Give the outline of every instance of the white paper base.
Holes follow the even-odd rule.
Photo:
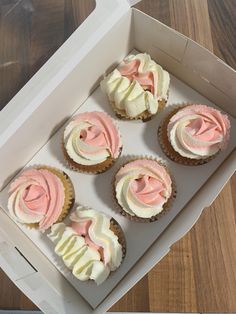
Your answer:
[[[169,160],[162,151],[159,145],[157,137],[157,129],[165,111],[157,116],[151,121],[144,123],[141,121],[123,121],[116,118],[105,96],[98,87],[95,91],[79,109],[78,112],[92,111],[94,110],[105,111],[112,116],[116,120],[122,135],[123,145],[122,156],[110,170],[102,174],[96,175],[81,174],[66,168],[61,148],[62,135],[64,127],[59,130],[50,140],[32,159],[28,165],[36,165],[40,164],[49,165],[61,169],[67,173],[71,178],[75,188],[76,204],[83,204],[104,212],[114,217],[122,227],[125,233],[127,242],[127,252],[126,257],[120,268],[109,276],[107,281],[98,287],[92,281],[86,282],[81,282],[74,277],[69,270],[66,269],[61,259],[54,254],[54,246],[46,236],[38,231],[28,229],[24,226],[19,226],[29,237],[87,301],[93,308],[97,307],[157,238],[165,229],[174,218],[230,153],[235,146],[236,123],[235,118],[230,118],[231,122],[231,138],[227,149],[219,154],[215,159],[204,165],[200,166],[186,166],[180,165]],[[159,157],[167,161],[171,172],[175,177],[177,188],[177,197],[173,204],[171,209],[157,222],[149,223],[138,223],[132,222],[118,214],[115,209],[111,188],[111,183],[115,172],[124,159],[124,155],[145,155]],[[186,102],[192,102],[206,104],[215,107],[212,103],[195,91],[171,75],[171,83],[168,104],[176,104]],[[2,207],[7,210],[7,194],[8,186],[0,194],[0,199]]]

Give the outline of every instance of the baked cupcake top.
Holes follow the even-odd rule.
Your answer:
[[[115,177],[115,186],[116,198],[119,204],[125,212],[132,216],[135,216],[143,218],[150,218],[160,213],[164,209],[163,207],[171,196],[172,192],[172,182],[170,176],[164,167],[154,160],[144,159],[137,159],[126,164],[119,170]]]
[[[144,53],[141,53],[136,55],[130,55],[112,72],[101,82],[101,89],[107,94],[110,101],[120,110],[124,110],[129,117],[134,118],[147,110],[151,115],[157,113],[158,107],[158,100],[167,100],[170,78],[168,72],[162,69],[162,67],[152,60],[148,54]]]
[[[29,169],[22,172],[20,175],[10,186],[9,192],[8,207],[10,215],[17,221],[24,224],[38,224],[40,230],[47,230],[51,225],[57,221],[62,212],[65,198],[64,186],[58,176],[46,169]]]
[[[112,119],[109,115],[104,112],[87,112],[76,115],[69,123],[66,127],[64,133],[64,143],[65,149],[70,158],[75,162],[82,165],[95,165],[103,162],[110,157],[115,159],[119,156],[122,145],[119,132]]]
[[[220,150],[225,148],[229,140],[230,122],[227,115],[223,114],[218,110],[204,105],[192,104],[194,105],[189,105],[177,111],[177,113],[172,116],[167,127],[168,137],[173,149],[181,155],[181,156],[193,159],[203,159],[214,155]]]
[[[89,279],[93,279],[97,284],[101,284],[108,276],[110,272],[115,270],[120,266],[123,256],[122,247],[118,240],[118,236],[110,229],[111,225],[111,221],[109,217],[102,213],[87,207],[80,206],[70,216],[71,223],[69,227],[63,223],[59,223],[52,226],[51,233],[47,236],[56,244],[55,251],[59,256],[61,256],[66,266],[71,269],[74,276],[83,281]]]

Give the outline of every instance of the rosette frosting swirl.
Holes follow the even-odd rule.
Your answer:
[[[163,210],[163,206],[169,199],[172,193],[172,181],[164,166],[160,165],[157,161],[146,159],[141,159],[130,162],[121,168],[116,175],[115,182],[116,197],[119,204],[126,212],[132,216],[137,216],[143,218],[149,218],[158,214]]]
[[[30,169],[22,172],[20,176],[11,184],[9,192],[8,207],[11,216],[18,222],[26,224],[31,224],[38,223],[40,230],[45,230],[58,220],[63,208],[65,196],[63,183],[61,181],[55,174],[45,169]]]
[[[132,55],[128,56],[122,63],[101,82],[101,89],[107,94],[110,101],[113,102],[117,109],[125,111],[127,115],[132,118],[137,116],[145,111],[147,111],[152,114],[156,113],[158,109],[158,100],[167,100],[170,80],[168,72],[162,69],[162,67],[152,60],[147,53],[142,54]]]
[[[108,276],[110,272],[115,270],[120,266],[122,259],[122,247],[118,240],[118,238],[110,228],[110,219],[104,214],[96,211],[89,208],[80,206],[76,210],[70,217],[71,221],[70,227],[66,227],[64,223],[55,224],[51,229],[51,233],[47,236],[56,244],[55,251],[57,255],[61,256],[66,266],[71,269],[74,276],[83,281],[89,279],[93,279],[97,284],[101,284]]]
[[[119,133],[111,118],[105,112],[85,112],[87,113],[82,113],[75,116],[65,129],[64,134],[64,142],[67,153],[74,162],[84,165],[95,165],[104,162],[108,157],[117,158],[119,155],[121,146],[121,142]]]
[[[171,118],[168,125],[168,134],[169,140],[174,150],[184,157],[195,159],[204,159],[216,154],[221,149],[225,148],[229,138],[230,122],[227,116],[221,113],[220,111],[205,105],[189,105],[180,110],[175,114]]]

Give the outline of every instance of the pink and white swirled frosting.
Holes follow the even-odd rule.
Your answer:
[[[132,216],[136,216],[144,218],[149,218],[158,214],[163,210],[163,206],[169,199],[172,193],[172,182],[170,177],[165,168],[156,161],[147,159],[141,159],[130,162],[121,168],[116,175],[115,182],[116,197],[119,204],[126,212]]]
[[[64,140],[65,148],[70,158],[78,164],[87,165],[95,165],[104,162],[108,157],[117,158],[119,155],[122,144],[121,143],[119,132],[110,116],[103,112],[87,112],[76,115],[70,123],[66,126],[64,133]]]
[[[205,105],[192,104],[181,109],[174,115],[171,118],[168,125],[168,136],[174,150],[180,154],[181,156],[193,159],[204,159],[216,154],[220,150],[225,148],[229,139],[230,122],[227,115],[221,113],[220,111]]]
[[[29,169],[22,172],[20,176],[11,184],[9,192],[8,207],[11,216],[17,221],[24,224],[29,224],[38,223],[40,230],[45,230],[58,220],[63,208],[65,196],[63,183],[61,181],[55,174],[45,169]]]

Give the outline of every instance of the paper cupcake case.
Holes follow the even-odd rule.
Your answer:
[[[115,113],[115,114],[119,119],[124,120],[132,121],[133,120],[140,120],[143,122],[147,122],[149,121],[157,115],[166,107],[167,103],[168,99],[166,100],[164,99],[162,99],[158,101],[158,109],[157,113],[153,114],[151,114],[146,111],[133,118],[126,115],[125,111],[121,110],[120,110],[115,106],[115,102],[109,101],[112,108]],[[169,92],[168,93],[169,95]]]
[[[175,179],[174,178],[167,166],[165,161],[163,159],[150,156],[140,155],[142,156],[136,156],[130,155],[132,156],[125,156],[125,162],[116,169],[113,179],[112,184],[112,191],[114,203],[114,206],[119,213],[130,220],[136,222],[148,223],[157,221],[170,210],[172,206],[177,195],[177,191]],[[133,216],[126,212],[118,202],[116,196],[116,189],[115,191],[116,186],[115,181],[116,183],[116,176],[118,172],[122,167],[131,162],[136,160],[140,160],[141,159],[145,159],[152,160],[157,162],[166,169],[167,172],[170,176],[172,183],[172,192],[170,197],[167,202],[163,205],[163,209],[161,212],[156,215],[149,218],[144,218],[136,216]]]
[[[112,217],[110,221],[110,229],[116,234],[118,238],[118,242],[121,244],[122,248],[122,263],[125,257],[127,248],[126,245],[126,241],[124,233],[121,227],[117,221]]]

